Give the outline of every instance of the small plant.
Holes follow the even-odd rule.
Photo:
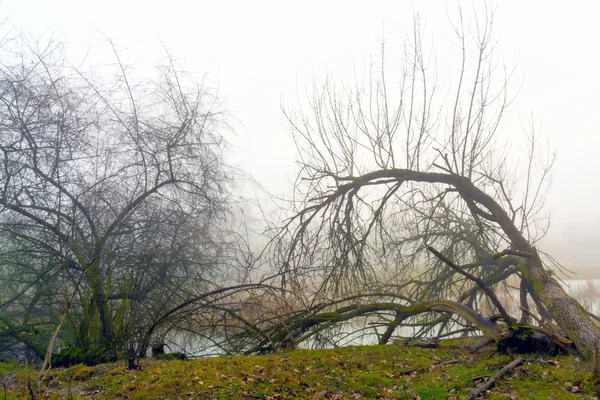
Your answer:
[[[57,354],[53,356],[53,366],[58,367],[68,367],[79,364],[85,364],[89,366],[97,365],[97,364],[109,362],[103,349],[99,348],[92,348],[84,349],[73,347],[61,351]]]
[[[16,382],[16,375],[13,373],[7,373],[9,374],[4,374],[0,376],[0,385],[2,386],[4,394],[4,400],[8,399],[7,398],[8,388],[13,384]]]
[[[179,352],[172,352],[174,353],[169,353],[157,355],[157,358],[161,360],[187,360],[187,358],[186,354]]]

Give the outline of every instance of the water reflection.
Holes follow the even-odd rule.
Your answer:
[[[377,324],[374,319],[366,317],[365,318],[355,319],[345,324],[338,325],[320,335],[316,335],[299,346],[302,348],[328,348],[336,346],[359,345],[369,345],[376,344],[386,327]],[[194,357],[209,357],[227,354],[226,350],[207,338],[200,338],[196,335],[191,333],[175,332],[167,336],[167,349],[171,352],[183,352]],[[568,294],[579,301],[586,310],[598,315],[600,314],[600,279],[592,280],[567,280],[561,283]],[[508,286],[508,290],[497,294],[507,311],[512,315],[520,315],[518,299],[519,295],[518,288]],[[395,336],[408,337],[418,332],[419,328],[403,326],[396,330]],[[438,327],[435,327],[428,336],[438,332]]]

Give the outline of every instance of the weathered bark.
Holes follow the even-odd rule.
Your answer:
[[[527,299],[528,289],[526,280],[522,280],[520,284],[519,295],[520,307],[522,311],[521,317],[519,320],[519,324],[523,325],[528,323],[530,318],[530,314],[529,307]]]
[[[542,301],[550,315],[567,335],[575,344],[577,349],[585,359],[591,359],[594,346],[600,339],[600,330],[592,321],[583,308],[575,299],[571,298],[557,281],[551,275],[549,271],[545,269],[538,253],[517,228],[503,208],[489,196],[479,189],[475,187],[471,181],[461,177],[462,182],[457,186],[460,192],[462,186],[467,190],[464,196],[469,196],[488,209],[493,217],[492,221],[497,222],[510,240],[512,245],[515,249],[532,255],[519,264],[519,269],[523,277],[531,286],[534,292]]]
[[[522,364],[524,360],[521,356],[504,367],[499,371],[485,383],[475,389],[469,397],[468,400],[473,400],[477,398],[483,393],[493,387],[496,381],[506,374],[508,372]]]
[[[538,253],[516,226],[507,213],[493,198],[474,185],[472,181],[465,177],[453,174],[425,172],[402,169],[387,169],[375,171],[358,177],[335,177],[336,181],[340,183],[336,190],[324,198],[323,202],[311,209],[317,210],[350,193],[357,190],[364,185],[373,185],[379,182],[389,184],[391,180],[400,183],[409,182],[440,183],[452,186],[468,204],[475,218],[482,218],[495,223],[500,227],[510,242],[513,249],[527,255],[518,266],[520,273],[545,306],[550,315],[558,325],[575,344],[578,351],[585,359],[591,359],[595,343],[600,342],[600,329],[593,322],[581,305],[567,294],[560,284],[551,276],[550,272],[545,269]]]
[[[584,358],[588,359],[592,358],[594,346],[600,339],[600,328],[594,324],[592,320],[588,315],[585,309],[574,299],[569,296],[556,280],[549,276],[548,272],[541,269],[541,261],[536,253],[536,260],[529,260],[520,268],[524,276],[532,285],[534,291],[540,298],[552,317],[569,338],[574,342],[578,351]]]

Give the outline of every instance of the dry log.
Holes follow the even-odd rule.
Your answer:
[[[523,363],[524,359],[521,356],[505,366],[486,382],[478,387],[473,391],[471,395],[468,399],[473,400],[475,399],[485,391],[490,389],[494,385],[496,380],[501,378],[505,374]]]

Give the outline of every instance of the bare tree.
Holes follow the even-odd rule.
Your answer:
[[[513,70],[507,69],[494,57],[493,11],[485,6],[476,21],[468,23],[461,9],[453,27],[459,67],[446,83],[440,83],[432,58],[424,47],[418,17],[412,34],[403,45],[399,77],[386,70],[386,43],[382,44],[381,59],[371,65],[365,80],[357,79],[356,87],[337,87],[329,80],[313,88],[308,107],[285,111],[299,154],[299,169],[293,213],[277,236],[273,250],[285,286],[307,294],[306,312],[270,329],[273,337],[301,342],[318,330],[358,316],[370,315],[375,325],[384,328],[381,341],[385,343],[399,326],[419,326],[418,334],[431,333],[436,337],[461,332],[482,331],[491,341],[507,337],[519,326],[538,332],[565,349],[573,343],[579,353],[588,358],[600,336],[600,331],[577,301],[569,297],[549,269],[536,245],[548,227],[543,212],[549,172],[555,156],[541,152],[535,132],[509,138],[502,135],[503,118],[511,106],[509,83]],[[510,280],[520,282],[522,318],[517,319],[496,296],[498,290],[506,290]],[[537,313],[527,303],[533,300]]]
[[[114,360],[130,343],[133,327],[141,328],[143,319],[149,325],[167,310],[215,287],[210,283],[229,262],[225,231],[232,178],[223,160],[225,118],[216,95],[204,85],[181,71],[169,56],[154,80],[134,78],[120,58],[114,45],[115,63],[105,70],[85,71],[69,66],[58,43],[51,43],[44,49],[25,42],[23,47],[30,50],[17,53],[6,47],[0,70],[0,236],[2,248],[0,326],[4,337],[33,348],[43,359],[45,342],[64,308],[64,292],[75,293],[70,312],[65,321],[62,350],[71,346],[95,351],[104,359]]]

